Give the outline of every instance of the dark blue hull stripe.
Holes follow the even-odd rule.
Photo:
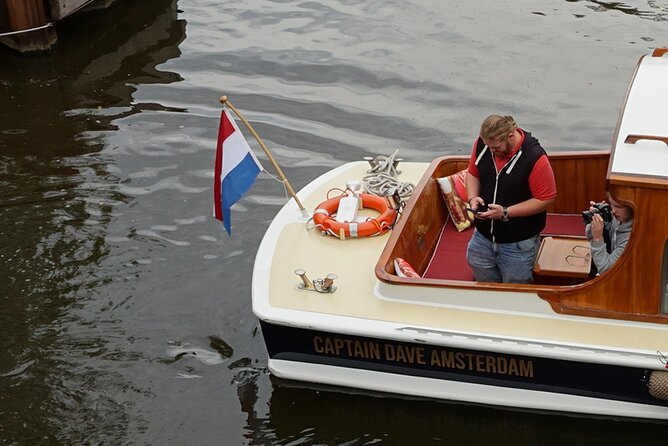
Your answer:
[[[481,351],[469,350],[417,343],[410,343],[316,331],[270,324],[260,321],[270,359],[275,359],[333,366],[444,380],[572,395],[668,407],[668,402],[651,396],[646,385],[649,370],[637,368]]]

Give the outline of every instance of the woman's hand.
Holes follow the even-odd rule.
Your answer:
[[[604,221],[599,213],[593,215],[592,220],[590,226],[592,236],[594,241],[603,241]]]
[[[593,205],[600,204],[604,204],[607,202],[604,200],[600,202],[590,201],[590,206],[589,210],[592,212],[598,212],[598,208]]]

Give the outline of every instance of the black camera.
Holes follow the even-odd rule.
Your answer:
[[[595,214],[599,214],[605,222],[611,222],[613,217],[611,212],[611,208],[609,204],[601,202],[602,203],[596,203],[591,206],[592,210],[587,210],[582,212],[582,215],[584,223],[587,224],[591,223],[592,219]]]

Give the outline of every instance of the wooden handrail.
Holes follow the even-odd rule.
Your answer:
[[[634,144],[640,140],[651,140],[664,142],[668,146],[668,137],[663,136],[641,135],[629,134],[623,142],[629,144]]]
[[[664,48],[657,48],[653,51],[652,56],[653,57],[661,57],[665,54],[668,53],[668,48]]]

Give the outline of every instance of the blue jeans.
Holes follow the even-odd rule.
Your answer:
[[[467,248],[467,259],[477,281],[484,282],[527,283],[533,283],[533,265],[540,243],[539,235],[518,242],[506,243],[494,243],[475,230]]]

